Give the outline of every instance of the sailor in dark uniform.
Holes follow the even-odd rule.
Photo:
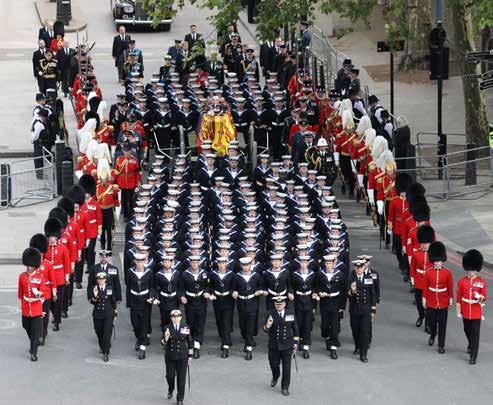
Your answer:
[[[162,257],[162,265],[159,271],[155,273],[154,278],[155,282],[156,298],[154,303],[159,305],[161,317],[161,328],[170,323],[170,315],[171,311],[179,308],[178,288],[180,276],[180,272],[173,268],[173,257],[166,254],[166,255]]]

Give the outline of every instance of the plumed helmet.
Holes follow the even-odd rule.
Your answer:
[[[39,266],[41,262],[41,254],[37,249],[30,247],[23,251],[22,258],[22,264],[29,267],[39,267]]]
[[[352,103],[350,99],[345,99],[341,101],[339,107],[339,115],[342,119],[343,113],[345,111],[351,111],[352,114],[353,107]]]
[[[433,227],[429,225],[424,224],[426,225],[419,226],[417,230],[417,239],[419,243],[431,243],[435,241],[435,233]]]
[[[36,249],[43,254],[47,252],[48,248],[48,242],[46,236],[43,234],[39,233],[32,236],[29,243],[29,246]]]
[[[343,129],[349,129],[354,128],[354,123],[353,114],[352,110],[346,110],[342,112],[342,123]]]
[[[483,257],[482,255],[478,250],[474,249],[469,249],[464,255],[462,261],[462,265],[465,271],[481,271],[483,264]]]
[[[376,137],[376,133],[375,129],[371,128],[367,128],[364,133],[365,139],[365,146],[366,144],[368,148],[372,147]]]
[[[86,155],[88,159],[92,161],[93,160],[97,157],[96,154],[97,149],[99,144],[98,143],[95,139],[91,139],[88,144],[86,150]]]
[[[100,118],[96,110],[92,111],[92,110],[86,113],[84,117],[85,122],[89,121],[90,119],[94,119],[96,123],[96,125],[95,130],[97,131],[100,127]]]
[[[46,220],[44,227],[44,232],[46,236],[47,237],[51,237],[53,236],[59,238],[61,235],[62,225],[60,221],[56,218],[52,217]]]
[[[53,207],[55,208],[51,209],[48,215],[49,218],[55,218],[59,220],[62,226],[62,229],[66,228],[68,224],[68,216],[66,212],[61,208],[57,207]]]
[[[395,170],[396,166],[393,154],[390,150],[383,151],[376,161],[376,165],[380,170],[385,171],[390,168],[392,168]]]
[[[374,161],[376,161],[380,156],[383,152],[388,150],[388,142],[385,137],[381,136],[377,136],[374,140],[371,152]]]
[[[428,250],[428,255],[430,262],[439,262],[437,261],[445,262],[447,259],[446,249],[444,244],[443,243],[438,241],[433,241],[435,242],[432,242]]]
[[[412,215],[415,221],[418,222],[429,221],[430,217],[430,208],[428,204],[424,201],[416,201],[412,209]]]
[[[69,198],[77,204],[80,205],[84,204],[85,200],[85,191],[82,187],[78,185],[73,185],[75,186],[70,187],[65,196]]]
[[[371,120],[370,119],[368,115],[363,115],[365,116],[362,116],[357,126],[356,133],[360,136],[364,134],[366,130],[372,128]]]
[[[81,132],[79,147],[80,152],[84,154],[86,153],[88,146],[90,142],[93,138],[91,132],[87,131],[89,132]],[[94,120],[90,121],[87,122],[86,125],[91,126],[88,123],[94,122]]]
[[[396,177],[395,184],[397,193],[399,194],[405,192],[408,188],[408,186],[412,183],[412,179],[410,175],[407,173],[398,173]]]
[[[67,197],[63,197],[58,201],[57,206],[65,211],[69,217],[73,216],[75,212],[74,207],[74,202],[71,198]]]
[[[96,190],[96,184],[95,180],[91,175],[85,174],[79,179],[78,185],[84,189],[86,193],[92,196],[95,194]]]

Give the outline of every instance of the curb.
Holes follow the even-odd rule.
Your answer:
[[[81,20],[78,26],[66,26],[65,28],[65,32],[68,33],[73,33],[81,31],[86,29],[87,27],[87,22],[83,20]],[[35,0],[34,3],[35,10],[39,20],[40,25],[43,26],[45,18],[51,18],[54,20],[56,19],[53,17],[42,16],[39,8],[38,3],[39,0]],[[73,23],[74,19],[72,19]]]

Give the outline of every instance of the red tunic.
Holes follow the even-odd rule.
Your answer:
[[[98,237],[99,229],[102,225],[102,215],[100,203],[96,199],[93,195],[90,200],[85,203],[81,209],[87,213],[88,221],[88,226],[86,229],[86,238],[91,239]]]
[[[32,273],[24,272],[19,275],[18,284],[18,297],[21,301],[22,317],[38,317],[42,315],[42,301],[46,287],[44,278],[38,267]]]
[[[471,278],[465,276],[458,281],[457,292],[457,304],[460,304],[461,313],[464,319],[481,319],[482,315],[482,304],[487,298],[487,285],[485,280],[478,276]]]
[[[84,167],[89,163],[89,159],[88,158],[85,154],[81,153],[77,160],[76,170],[84,171]]]
[[[357,137],[356,132],[352,131],[340,130],[342,131],[337,132],[336,135],[335,147],[335,151],[340,153],[340,155],[352,157],[352,153],[353,139]]]
[[[62,233],[60,240],[62,244],[66,247],[69,253],[72,269],[74,268],[74,265],[78,258],[78,254],[77,241],[74,240],[71,235],[68,229],[66,227]]]
[[[104,123],[101,128],[96,134],[99,139],[101,143],[105,143],[109,145],[116,145],[116,142],[113,136],[114,127],[106,124],[107,123]]]
[[[434,268],[427,270],[424,275],[423,296],[426,300],[426,304],[427,308],[438,309],[443,309],[448,308],[450,299],[453,299],[453,277],[451,271],[443,266],[442,268],[438,270]]]
[[[118,185],[122,189],[135,189],[140,181],[140,166],[138,161],[134,157],[126,158],[124,156],[120,156],[117,160],[115,164],[113,173]]]
[[[87,214],[85,210],[83,211],[79,209],[79,211],[75,212],[74,218],[74,222],[76,222],[78,226],[79,232],[77,240],[78,244],[78,250],[81,251],[86,247],[87,235],[87,230],[89,226],[89,220]]]
[[[427,270],[433,270],[433,265],[429,260],[427,251],[423,251],[422,249],[415,251],[412,257],[410,265],[410,276],[414,283],[414,288],[422,290],[424,289],[424,276]]]
[[[409,215],[409,210],[406,198],[396,197],[390,202],[389,209],[389,213],[387,221],[389,226],[393,233],[400,236],[402,241],[404,229],[404,223]]]
[[[51,263],[55,272],[56,278],[56,287],[60,286],[65,284],[66,276],[68,276],[72,271],[69,253],[65,246],[58,240],[56,245],[49,245],[48,250],[44,255],[44,259]]]
[[[391,178],[386,172],[382,172],[375,176],[376,182],[376,191],[377,189],[376,198],[377,201],[390,201],[396,197],[397,197],[395,186],[395,178]]]
[[[119,205],[118,195],[119,189],[118,185],[109,182],[103,185],[102,183],[98,184],[96,191],[96,195],[97,199],[101,205],[101,208],[104,209],[118,207]]]
[[[55,272],[51,263],[44,258],[41,262],[39,269],[43,276],[45,281],[45,287],[44,296],[46,300],[50,300],[52,297],[52,289],[55,288],[56,290],[56,276]]]

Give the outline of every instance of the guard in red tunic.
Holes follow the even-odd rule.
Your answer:
[[[424,277],[427,271],[432,269],[432,264],[428,258],[428,250],[431,243],[435,241],[435,234],[433,228],[428,225],[423,225],[419,227],[417,235],[420,248],[413,253],[410,265],[410,272],[411,284],[414,289],[415,299],[418,312],[418,318],[416,322],[416,327],[421,327],[422,323],[425,318],[425,310],[423,306],[423,300]],[[429,330],[428,321],[425,324],[425,330]]]
[[[390,203],[397,195],[395,184],[396,174],[397,167],[391,152],[387,150],[380,156],[377,162],[377,166],[383,169],[380,173],[375,176],[376,186],[376,197],[377,211],[379,216],[380,228],[380,236],[385,242],[385,248],[390,249],[390,235],[391,233],[387,227],[387,219],[389,215],[389,209]]]
[[[22,263],[27,269],[19,275],[18,288],[18,297],[21,301],[22,317],[22,325],[26,332],[30,340],[30,349],[31,361],[37,361],[37,353],[42,327],[42,307],[45,289],[45,280],[39,268],[41,261],[41,253],[36,249],[32,248],[28,248],[24,250],[22,257]]]
[[[52,264],[44,258],[42,258],[39,269],[45,280],[45,286],[44,299],[42,307],[42,329],[41,336],[39,340],[39,345],[44,345],[48,332],[48,328],[50,316],[50,309],[52,297],[56,295],[56,276]],[[48,242],[46,236],[40,233],[33,235],[30,241],[30,247],[38,250],[43,255],[45,255],[48,249]]]
[[[467,275],[462,278],[458,281],[456,308],[458,317],[463,319],[463,326],[468,342],[467,352],[470,354],[469,364],[476,364],[479,347],[480,332],[480,328],[482,317],[482,309],[487,298],[487,285],[485,280],[478,275],[482,268],[483,264],[483,257],[481,253],[475,249],[471,249],[463,255],[462,265],[465,271],[467,271]]]
[[[435,241],[430,246],[428,250],[428,259],[433,264],[433,268],[425,272],[423,290],[423,305],[427,310],[427,316],[430,327],[430,337],[427,343],[431,346],[433,345],[437,334],[437,325],[438,327],[438,354],[445,354],[445,347],[446,332],[448,313],[448,307],[453,304],[453,277],[451,271],[444,266],[444,262],[447,260],[446,249],[442,242]]]
[[[140,166],[138,160],[131,155],[131,144],[125,144],[123,148],[124,154],[123,156],[119,157],[115,163],[113,172],[115,180],[117,183],[121,191],[121,202],[123,215],[125,220],[129,220],[133,213],[134,197],[136,187],[140,184]]]
[[[44,255],[44,258],[52,265],[55,272],[56,280],[56,292],[53,296],[51,308],[54,318],[54,322],[53,331],[59,331],[59,325],[61,321],[62,304],[65,290],[65,285],[69,283],[69,278],[71,271],[71,266],[69,253],[66,247],[62,244],[60,240],[62,226],[59,220],[55,218],[50,218],[45,222],[44,231],[48,241],[48,247],[47,251]]]
[[[96,188],[96,197],[101,206],[102,216],[101,249],[111,251],[112,249],[112,244],[114,225],[115,207],[119,207],[119,200],[118,198],[119,188],[117,184],[113,184],[113,182],[109,177],[109,171],[103,170],[98,173],[100,180]]]
[[[409,270],[407,258],[403,255],[402,240],[403,225],[409,214],[408,206],[406,198],[406,191],[408,187],[412,182],[412,179],[408,173],[399,173],[396,177],[395,184],[397,197],[392,198],[389,204],[389,213],[387,219],[387,229],[393,234],[393,244],[398,262],[399,268],[403,274],[403,278],[405,282],[409,281]]]

